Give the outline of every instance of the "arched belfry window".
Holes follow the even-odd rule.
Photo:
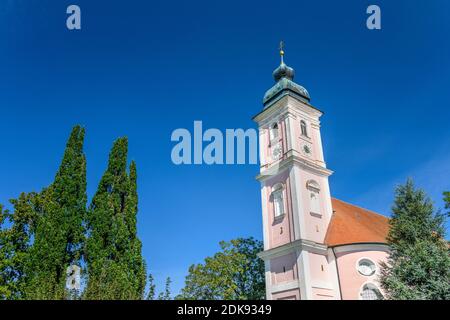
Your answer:
[[[371,283],[368,283],[364,284],[361,290],[360,295],[361,300],[383,300],[384,298],[382,294],[375,284]]]
[[[308,137],[307,126],[305,121],[303,120],[300,121],[301,131],[301,135],[307,137]]]
[[[311,210],[310,208],[311,213],[318,214],[320,214],[320,205],[318,192],[312,191],[311,190],[310,194]]]
[[[306,186],[309,192],[310,204],[310,213],[313,214],[317,215],[321,215],[320,203],[319,194],[320,190],[320,186],[317,182],[313,180],[309,180]]]
[[[272,124],[269,131],[270,141],[273,141],[279,137],[279,132],[278,125],[279,124],[275,123],[273,124]]]
[[[275,185],[272,189],[272,198],[273,204],[274,216],[275,218],[283,216],[285,212],[284,205],[283,185],[280,183]]]

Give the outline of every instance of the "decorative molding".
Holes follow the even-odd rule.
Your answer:
[[[366,257],[360,257],[356,262],[356,263],[355,267],[357,272],[362,276],[368,278],[368,277],[372,277],[378,274],[379,274],[379,268],[377,264],[372,258]],[[368,275],[365,274],[360,271],[360,262],[364,260],[365,260],[374,265],[375,269],[372,274]]]
[[[279,222],[283,220],[284,220],[284,219],[286,215],[286,213],[281,213],[280,215],[276,216],[275,215],[273,220],[276,222]],[[283,202],[285,202],[284,200]]]
[[[363,288],[366,286],[371,286],[380,293],[383,298],[384,298],[384,293],[380,286],[379,285],[376,281],[371,281],[369,280],[362,284],[359,290],[358,294],[358,298],[359,300],[363,300],[362,297]]]
[[[297,280],[293,280],[295,281],[291,281],[274,285],[271,287],[270,292],[272,294],[295,289],[299,289],[299,284]]]
[[[357,251],[380,251],[389,252],[390,250],[389,246],[387,244],[383,243],[356,243],[354,244],[348,244],[336,246],[334,247],[334,251],[336,254],[341,253],[345,253]]]
[[[327,290],[334,291],[333,287],[328,283],[324,281],[318,280],[312,280],[311,283],[311,287],[313,288]],[[334,292],[332,296],[334,297]]]
[[[318,182],[312,179],[311,179],[306,182],[306,188],[313,191],[320,192],[320,186]]]
[[[322,219],[321,218],[324,216],[322,214],[313,212],[310,211],[310,215],[314,217]]]
[[[306,251],[322,255],[327,255],[327,251],[328,247],[324,244],[317,243],[309,240],[299,239],[284,245],[260,252],[258,255],[261,259],[265,260],[272,259],[296,252],[297,250]]]
[[[253,120],[261,126],[266,126],[268,121],[273,121],[273,118],[279,117],[282,113],[287,115],[292,114],[296,116],[302,116],[302,118],[306,118],[313,125],[320,125],[320,122],[318,120],[324,113],[318,109],[310,104],[306,104],[290,97],[286,96],[276,102],[268,108],[265,109],[253,117]]]
[[[333,174],[333,171],[326,168],[318,165],[313,161],[305,159],[289,152],[286,154],[286,158],[275,164],[277,165],[272,164],[266,169],[261,168],[261,173],[255,178],[259,181],[264,181],[273,176],[278,174],[282,172],[293,165],[296,165],[303,169],[307,170],[319,176],[323,176],[327,177]]]

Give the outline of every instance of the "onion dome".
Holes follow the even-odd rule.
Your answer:
[[[280,46],[280,51],[281,61],[280,66],[275,69],[273,73],[273,76],[276,83],[272,88],[267,91],[264,97],[263,103],[266,108],[270,106],[272,102],[276,101],[281,97],[285,95],[291,95],[295,97],[304,102],[309,103],[310,99],[309,93],[307,91],[304,87],[298,84],[293,81],[295,74],[295,70],[284,63],[284,59],[283,42]]]
[[[286,78],[292,81],[295,75],[295,70],[292,68],[288,66],[282,61],[279,67],[274,70],[273,75],[274,78],[276,82],[277,82],[283,78]]]

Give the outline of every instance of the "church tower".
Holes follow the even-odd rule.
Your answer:
[[[260,173],[257,178],[261,185],[264,237],[264,251],[259,255],[265,262],[267,299],[340,299],[339,284],[334,256],[324,243],[325,236],[332,214],[332,207],[328,179],[332,172],[326,166],[323,154],[320,129],[320,118],[323,113],[311,104],[309,94],[305,88],[294,82],[294,69],[285,64],[283,46],[280,47],[281,65],[272,73],[276,83],[264,96],[262,111],[253,118],[259,126],[260,160]]]

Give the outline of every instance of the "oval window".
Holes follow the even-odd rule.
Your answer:
[[[376,271],[376,266],[374,262],[368,259],[361,259],[358,263],[358,272],[363,275],[365,276],[369,276],[373,275]]]

